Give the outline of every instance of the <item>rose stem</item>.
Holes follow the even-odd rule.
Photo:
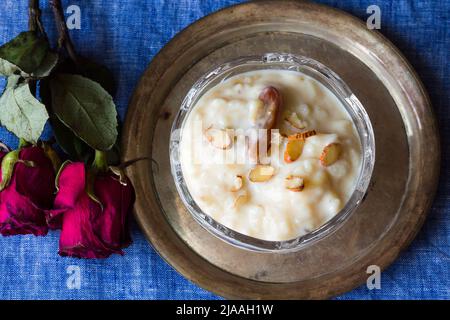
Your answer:
[[[69,56],[74,63],[78,65],[78,58],[69,34],[64,17],[62,5],[60,0],[50,0],[50,5],[52,8],[55,21],[59,36],[58,41],[58,47],[61,48],[64,46]]]
[[[19,149],[23,148],[28,146],[29,144],[25,139],[21,138],[19,140]]]
[[[40,16],[39,0],[29,0],[28,12],[29,14],[29,30],[33,32],[36,32],[38,27],[38,16]],[[31,93],[36,96],[36,81],[32,80],[31,80],[29,85]]]
[[[48,38],[42,24],[41,19],[41,12],[39,4],[39,0],[29,0],[29,30],[31,31],[35,31],[39,29],[40,32],[44,38]]]
[[[36,31],[37,27],[36,15],[38,14],[39,6],[39,0],[29,0],[29,30],[32,31]]]

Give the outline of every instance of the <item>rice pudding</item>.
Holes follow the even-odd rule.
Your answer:
[[[240,74],[230,78],[211,88],[197,101],[183,124],[180,145],[180,163],[187,187],[193,199],[204,212],[220,223],[231,229],[256,238],[275,241],[289,240],[305,234],[319,227],[338,213],[350,198],[360,173],[362,160],[360,139],[349,114],[332,92],[316,80],[299,72],[284,70],[260,70]]]

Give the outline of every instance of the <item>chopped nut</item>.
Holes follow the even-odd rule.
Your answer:
[[[233,206],[235,208],[237,208],[245,204],[249,201],[249,194],[246,192],[242,192],[244,193],[239,194],[235,199]]]
[[[291,140],[297,140],[302,139],[304,140],[308,138],[317,134],[315,130],[311,130],[309,131],[308,131],[289,136],[288,139]]]
[[[230,148],[232,144],[232,139],[226,130],[222,129],[217,129],[209,127],[205,132],[206,139],[215,147],[221,149],[225,150]]]
[[[275,170],[272,166],[268,165],[257,165],[250,171],[249,176],[249,180],[253,182],[265,182],[269,180],[274,174]]]
[[[305,140],[303,139],[291,139],[293,140],[288,140],[286,147],[285,153],[284,154],[284,158],[285,162],[289,163],[293,162],[299,158],[301,156],[305,142]]]
[[[285,180],[285,185],[288,190],[295,192],[299,192],[303,190],[304,188],[304,180],[303,178],[299,176],[289,175]]]
[[[338,159],[340,155],[341,151],[341,145],[338,143],[331,143],[325,147],[321,155],[320,160],[322,165],[325,166],[329,166],[336,162]]]
[[[258,98],[263,104],[263,106],[258,108],[258,112],[255,116],[254,124],[253,129],[267,129],[267,139],[268,143],[267,147],[270,148],[270,130],[273,129],[276,123],[278,113],[281,108],[283,103],[281,93],[275,88],[270,86],[263,89]],[[259,163],[259,156],[260,150],[258,149],[259,145],[259,138],[251,137],[249,144],[249,157],[252,162]]]
[[[259,98],[263,103],[262,113],[260,113],[257,122],[256,129],[267,129],[269,130],[273,128],[276,122],[277,114],[282,105],[282,98],[280,93],[275,87],[268,87],[264,88],[262,92],[260,93]]]
[[[238,191],[242,188],[243,184],[243,177],[241,175],[237,175],[234,180],[233,183],[233,187],[232,185],[231,191],[234,192]]]
[[[289,123],[294,128],[302,130],[306,128],[307,124],[306,122],[302,120],[298,117],[297,113],[294,112],[286,118],[285,117],[285,121]]]

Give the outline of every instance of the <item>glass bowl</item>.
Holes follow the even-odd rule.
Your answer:
[[[262,252],[287,252],[299,250],[319,241],[339,229],[355,211],[361,203],[367,190],[373,170],[375,158],[375,146],[373,130],[370,120],[365,110],[360,102],[338,75],[324,65],[313,59],[297,55],[281,53],[268,53],[261,56],[247,56],[223,64],[209,71],[195,83],[186,96],[172,126],[170,142],[170,156],[171,170],[179,195],[187,209],[196,221],[204,228],[215,236],[236,247],[248,250]],[[320,227],[306,234],[290,240],[278,241],[263,240],[246,235],[233,230],[218,222],[201,210],[192,197],[185,182],[180,161],[180,142],[184,124],[190,112],[197,102],[209,89],[233,76],[249,71],[264,70],[296,70],[309,76],[318,81],[330,90],[344,106],[354,123],[360,139],[362,150],[362,161],[358,178],[353,193],[343,209]]]

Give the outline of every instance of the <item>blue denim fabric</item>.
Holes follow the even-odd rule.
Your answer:
[[[450,133],[450,0],[427,1],[423,0],[411,1],[360,0],[340,1],[322,0],[318,2],[343,9],[365,20],[370,15],[365,12],[369,5],[376,4],[381,8],[381,30],[406,56],[418,72],[430,95],[439,120],[443,149],[443,161],[439,191],[429,216],[422,230],[412,244],[381,277],[382,290],[369,290],[363,286],[341,296],[337,299],[450,299],[450,172],[449,144]],[[82,260],[59,257],[57,253],[59,232],[51,232],[45,237],[21,236],[0,238],[0,298],[5,299],[216,299],[217,297],[184,279],[158,256],[135,225],[133,229],[134,244],[127,249],[125,257],[115,256],[105,260]],[[118,91],[115,98],[120,116],[124,118],[129,99],[139,78],[152,58],[174,35],[194,21],[223,7],[241,2],[237,0],[116,0],[65,0],[63,5],[77,4],[81,9],[81,30],[70,31],[77,49],[82,54],[104,63],[112,69],[118,82]],[[0,5],[0,45],[27,28],[27,0],[1,0]],[[56,39],[56,32],[47,0],[42,0],[43,21],[50,37]],[[78,266],[81,274],[80,289],[71,289],[67,285],[68,275],[67,268],[72,265]],[[17,144],[16,138],[4,129],[0,129],[0,140],[14,148]],[[51,132],[47,129],[45,136],[50,136]],[[4,86],[3,78],[0,82],[0,88]]]

